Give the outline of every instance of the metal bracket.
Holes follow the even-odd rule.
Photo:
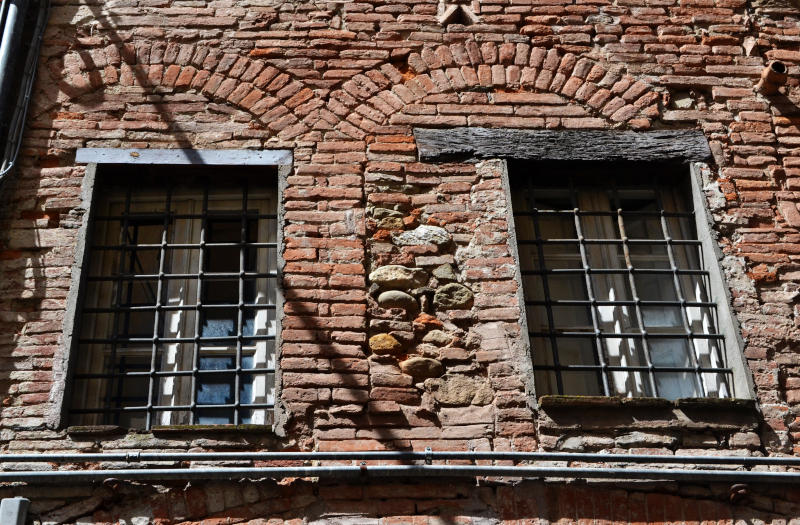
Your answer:
[[[0,522],[4,525],[24,525],[26,522],[27,513],[30,503],[29,499],[18,497],[13,498],[3,498],[0,502]]]

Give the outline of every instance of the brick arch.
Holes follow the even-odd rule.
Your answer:
[[[418,53],[410,53],[405,66],[383,65],[379,68],[356,76],[344,83],[340,92],[332,92],[333,99],[341,92],[360,101],[354,110],[362,117],[378,123],[448,126],[453,125],[474,125],[520,127],[627,127],[645,130],[662,115],[659,104],[664,91],[631,75],[613,70],[593,58],[530,45],[505,43],[498,46],[491,41],[481,44],[470,41],[424,48]],[[494,111],[483,117],[468,114],[472,103],[475,110]],[[447,98],[447,94],[459,94],[458,98]]]
[[[224,102],[245,111],[282,140],[293,140],[313,130],[336,130],[349,138],[362,139],[382,124],[503,126],[512,127],[627,127],[646,130],[660,115],[659,101],[663,95],[651,85],[628,74],[616,72],[590,57],[524,44],[466,41],[426,48],[410,54],[402,65],[386,63],[345,80],[338,88],[314,90],[303,81],[261,59],[228,53],[197,44],[169,43],[162,47],[128,44],[76,50],[45,64],[60,95],[40,98],[52,100],[52,105],[102,89],[139,86],[159,91],[184,91],[192,89],[212,100]],[[433,108],[427,106],[432,95],[441,96]],[[460,97],[447,100],[448,94]]]
[[[321,120],[327,126],[335,126],[339,119],[320,112],[325,105],[324,99],[302,81],[262,60],[233,53],[224,53],[201,45],[169,43],[161,49],[136,47],[132,44],[77,50],[51,60],[45,64],[51,82],[40,82],[40,90],[45,93],[37,99],[51,101],[49,106],[36,108],[40,114],[67,100],[75,100],[94,91],[138,86],[149,88],[156,92],[180,92],[193,90],[213,101],[224,102],[249,113],[260,123],[282,140],[290,140],[318,127]]]

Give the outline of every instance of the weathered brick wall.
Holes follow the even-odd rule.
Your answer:
[[[438,24],[438,3],[431,0],[347,2],[64,0],[55,3],[45,39],[20,167],[3,190],[0,217],[0,387],[3,391],[0,444],[5,451],[225,448],[329,450],[422,449],[631,451],[658,454],[794,454],[800,445],[800,359],[797,355],[800,282],[797,245],[800,225],[799,11],[790,5],[751,4],[742,0],[484,1],[470,4],[482,20],[473,26]],[[507,204],[501,184],[502,162],[421,164],[417,159],[412,126],[468,126],[556,129],[702,129],[715,157],[705,186],[755,386],[758,411],[679,404],[532,408],[528,357],[521,342],[515,266],[509,246]],[[73,162],[78,147],[293,149],[295,164],[285,194],[285,314],[282,328],[279,436],[130,433],[107,438],[71,436],[52,425],[65,354],[60,340],[77,231],[82,219],[80,188],[85,168]],[[790,82],[778,95],[765,97],[752,89],[766,63],[774,58],[788,63]],[[382,295],[381,279],[407,279],[409,294]]]
[[[733,503],[720,497],[718,487],[689,493],[667,484],[654,491],[646,486],[596,486],[534,482],[527,482],[512,486],[490,482],[479,484],[444,479],[433,483],[317,483],[298,481],[290,485],[280,485],[270,481],[231,483],[208,482],[174,486],[156,491],[153,487],[113,483],[93,489],[83,487],[35,488],[24,492],[33,499],[29,515],[42,523],[92,523],[219,524],[242,523],[253,525],[288,523],[383,525],[497,524],[576,523],[674,523],[697,524],[747,522],[779,525],[798,515],[797,491],[773,490],[770,494]],[[1,495],[5,497],[21,492],[4,489]]]

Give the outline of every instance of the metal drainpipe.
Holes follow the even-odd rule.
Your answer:
[[[18,41],[24,22],[24,18],[28,5],[28,0],[9,0],[7,13],[4,21],[2,38],[0,41],[0,94],[4,100],[1,101],[4,107],[9,96],[8,90],[10,80],[15,72],[9,67],[13,62],[17,58],[18,54],[14,52],[19,43]],[[0,116],[4,117],[5,110]]]
[[[2,183],[6,174],[14,167],[21,147],[24,128],[38,61],[38,57],[49,14],[50,0],[39,0],[38,12],[31,42],[30,42],[16,104],[13,110],[6,138],[5,152],[0,165],[0,185]],[[0,100],[2,112],[0,118],[4,118],[8,109],[8,103],[4,100]],[[3,97],[10,96],[7,89],[1,92]],[[3,0],[12,4],[15,0]]]
[[[145,453],[71,454],[22,454],[0,455],[0,463],[23,463],[34,462],[73,463],[121,461],[141,464],[146,468],[102,470],[28,471],[0,471],[0,481],[35,482],[101,481],[110,478],[130,480],[148,480],[177,479],[184,480],[306,477],[333,478],[434,476],[439,477],[470,477],[481,476],[523,478],[545,478],[641,479],[704,482],[720,481],[800,484],[800,473],[792,472],[709,470],[689,470],[661,468],[599,467],[557,467],[477,465],[431,465],[433,461],[453,460],[578,461],[585,463],[636,463],[714,465],[800,467],[800,457],[660,456],[624,454],[465,451],[455,452],[427,450],[423,452],[393,451],[363,452],[241,452],[219,453]],[[156,468],[140,462],[189,461],[246,461],[293,460],[316,461],[355,460],[363,462],[360,466],[240,467]],[[425,460],[425,465],[366,465],[369,460]]]
[[[0,463],[34,463],[39,462],[58,463],[113,462],[135,463],[187,461],[283,461],[287,460],[326,461],[423,460],[427,462],[447,460],[547,461],[598,463],[676,464],[752,466],[765,465],[791,467],[800,467],[800,457],[683,456],[660,456],[633,454],[522,452],[484,451],[379,451],[357,452],[242,452],[152,453],[136,451],[124,453],[93,453],[37,454],[0,454]]]
[[[719,482],[800,484],[800,473],[774,472],[611,468],[594,468],[507,466],[421,465],[390,465],[368,466],[364,463],[359,466],[260,467],[234,468],[195,468],[39,471],[0,472],[0,482],[63,483],[102,481],[109,479],[162,481],[167,480],[234,480],[239,479],[324,478],[347,479],[414,477],[477,477],[598,479],[609,480],[660,480],[694,482]]]

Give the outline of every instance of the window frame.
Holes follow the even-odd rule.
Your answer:
[[[277,170],[276,204],[277,226],[276,239],[277,243],[275,316],[276,322],[275,351],[275,400],[272,412],[272,425],[273,429],[282,419],[280,398],[281,384],[281,336],[284,298],[282,281],[285,262],[283,258],[285,213],[283,198],[293,166],[293,154],[291,150],[219,150],[80,148],[76,155],[76,163],[87,164],[81,188],[81,205],[78,211],[83,210],[82,222],[77,232],[71,278],[63,324],[63,335],[53,362],[54,375],[50,409],[46,415],[47,425],[52,428],[65,428],[69,423],[69,408],[72,392],[72,380],[78,360],[78,338],[81,319],[81,304],[86,292],[86,278],[95,212],[98,204],[97,178],[100,171],[119,164],[132,164],[158,166],[164,168],[177,165],[202,167],[219,166],[251,167],[257,175],[258,166],[269,167],[272,178]],[[194,425],[202,428],[207,425]]]
[[[720,264],[724,259],[727,272],[744,272],[744,262],[734,257],[724,257],[716,240],[717,233],[705,192],[715,192],[713,172],[707,163],[715,160],[704,132],[698,129],[646,130],[593,129],[589,130],[564,129],[560,130],[464,127],[446,128],[413,128],[419,160],[423,162],[478,162],[484,160],[492,176],[499,171],[506,200],[506,217],[509,235],[508,242],[516,262],[515,279],[518,284],[517,296],[520,312],[524,312],[524,300],[511,205],[507,160],[538,162],[543,161],[631,162],[682,165],[690,178],[698,235],[702,243],[703,257],[710,263],[709,272],[712,294],[720,299],[718,307],[719,329],[725,336],[726,356],[733,371],[734,399],[755,399],[755,389],[751,371],[744,356],[744,346],[738,321],[731,308],[731,293]],[[520,352],[528,358],[519,363],[520,371],[530,378],[527,387],[534,405],[537,404],[528,336],[519,338]],[[527,321],[523,318],[519,328],[527,333]]]
[[[751,372],[744,357],[744,344],[739,323],[732,311],[730,288],[726,283],[721,265],[723,255],[716,240],[718,234],[714,229],[714,221],[708,206],[704,188],[710,180],[710,167],[704,162],[692,162],[683,165],[684,173],[675,175],[688,177],[688,183],[691,193],[691,204],[694,210],[696,234],[708,274],[709,292],[717,304],[717,329],[724,337],[725,360],[731,371],[730,385],[732,392],[729,399],[754,399],[754,385]],[[512,205],[511,179],[514,175],[510,173],[508,163],[504,160],[501,172],[501,182],[506,201],[506,219],[508,223],[508,241],[510,250],[515,263],[514,280],[518,284],[516,294],[521,314],[520,319],[520,342],[529,362],[525,365],[529,373],[528,388],[535,404],[541,396],[555,396],[559,394],[537,394],[533,370],[533,351],[528,334],[528,324],[518,245]],[[537,160],[526,160],[534,170],[536,166]]]

